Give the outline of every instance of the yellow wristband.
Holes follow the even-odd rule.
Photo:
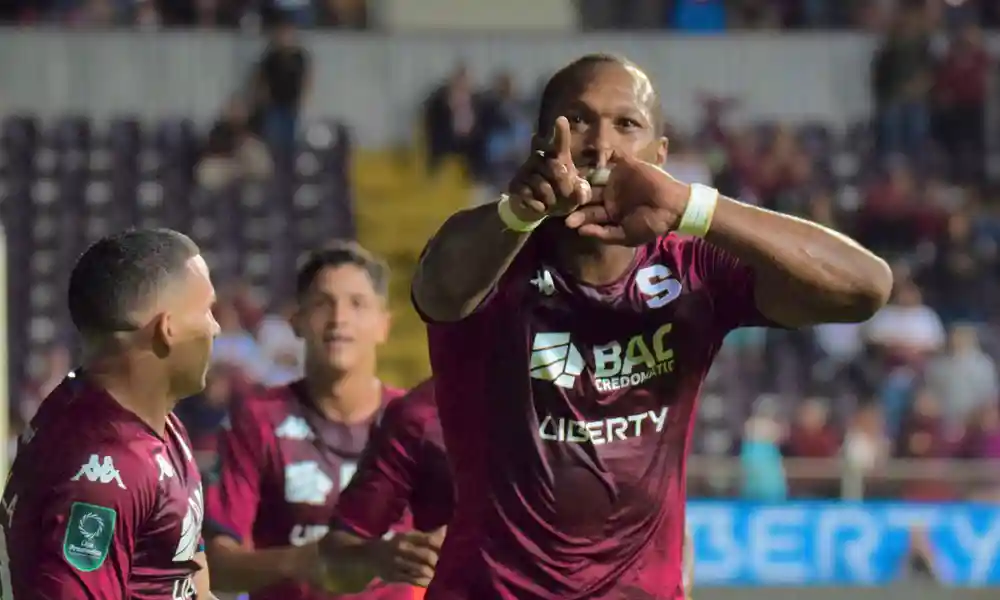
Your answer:
[[[544,221],[544,217],[535,221],[525,221],[519,218],[513,211],[510,205],[510,198],[508,194],[502,194],[497,204],[498,215],[509,230],[521,233],[525,233],[533,231]]]
[[[677,230],[681,234],[703,237],[708,233],[720,195],[716,189],[700,184],[691,184],[688,202]]]

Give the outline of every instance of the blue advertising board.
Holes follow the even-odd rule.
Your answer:
[[[792,502],[772,504],[714,501],[693,501],[688,504],[687,523],[694,542],[696,557],[695,585],[773,586],[778,585],[883,585],[901,578],[906,570],[909,557],[918,537],[924,539],[936,578],[946,585],[976,587],[1000,585],[1000,506],[968,504],[924,504],[824,502]]]

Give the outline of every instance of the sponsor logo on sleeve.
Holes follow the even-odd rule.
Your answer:
[[[102,567],[113,541],[117,515],[115,509],[82,502],[74,502],[71,507],[63,543],[63,556],[70,565],[82,572],[90,572]]]

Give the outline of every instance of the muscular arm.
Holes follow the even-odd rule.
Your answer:
[[[764,316],[781,325],[793,328],[819,323],[865,321],[886,303],[892,287],[892,273],[885,262],[849,238],[815,223],[744,204],[720,197],[706,241],[727,251],[751,266],[755,275],[755,300],[757,307]]]
[[[446,221],[425,248],[413,279],[412,288],[413,299],[419,310],[432,320],[446,322],[462,320],[476,310],[500,279],[525,243],[529,235],[508,230],[498,215],[496,204],[492,203],[456,213]]]
[[[315,544],[298,547],[275,548],[256,550],[245,547],[233,538],[219,534],[208,542],[208,552],[211,562],[214,588],[221,591],[238,592],[254,591],[287,579],[301,580],[309,576],[309,567],[318,563],[314,560],[317,554]]]

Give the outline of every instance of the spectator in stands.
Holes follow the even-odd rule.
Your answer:
[[[205,148],[196,169],[196,178],[200,185],[209,190],[217,190],[228,185],[238,178],[253,179],[265,179],[273,173],[273,163],[269,152],[265,144],[253,134],[249,126],[248,115],[241,99],[234,98],[227,105],[221,118],[214,124],[207,137]]]
[[[864,476],[869,474],[882,465],[889,459],[891,448],[891,443],[886,433],[884,418],[880,405],[876,402],[869,402],[857,408],[852,418],[845,435],[842,451],[845,462],[845,466],[855,474]]]
[[[816,397],[806,398],[798,407],[783,449],[783,455],[794,458],[829,459],[836,457],[841,447],[840,437],[830,422],[828,402],[824,399]],[[835,486],[827,479],[810,479],[803,478],[791,482],[796,496],[825,497],[836,497],[839,484]]]
[[[468,69],[465,65],[459,65],[444,83],[434,90],[427,100],[424,109],[424,124],[428,150],[429,168],[434,171],[444,157],[451,156],[464,157],[474,168],[480,161],[481,138],[480,107],[477,103]]]
[[[771,0],[736,0],[729,2],[728,25],[729,29],[780,29],[783,23],[782,5]]]
[[[671,16],[671,24],[673,28],[689,33],[717,33],[724,32],[727,26],[727,3],[723,0],[676,0],[673,4],[673,8]]]
[[[899,436],[896,441],[896,456],[907,459],[941,459],[949,456],[951,449],[948,438],[939,400],[928,388],[921,388],[915,393],[909,410],[903,420]],[[918,476],[905,479],[902,488],[902,496],[909,500],[943,501],[953,499],[955,494],[954,488],[940,472],[945,467],[941,465],[928,465],[925,471]]]
[[[948,153],[953,178],[964,181],[979,181],[983,175],[985,151],[986,105],[991,59],[982,45],[981,31],[973,24],[968,24],[951,41],[949,51],[937,68],[934,89],[934,130],[936,139]]]
[[[262,0],[262,6],[261,15],[266,26],[282,24],[286,25],[290,24],[300,28],[309,28],[316,24],[317,3],[313,0]]]
[[[921,208],[921,195],[915,176],[909,164],[899,157],[889,161],[885,172],[871,187],[865,196],[859,217],[858,228],[859,241],[883,255],[896,256],[911,251],[921,239],[921,231],[919,225],[919,215]]]
[[[342,29],[363,30],[368,28],[368,9],[366,0],[318,0],[320,14],[319,21],[322,26]]]
[[[483,94],[480,101],[481,128],[485,137],[485,163],[486,171],[481,178],[495,188],[502,188],[523,160],[524,148],[529,147],[534,127],[526,102],[517,91],[514,80],[510,73],[504,72],[498,74],[491,89]]]
[[[792,211],[799,208],[803,202],[802,195],[802,187],[810,181],[812,174],[812,163],[810,157],[803,150],[797,140],[793,129],[787,126],[778,126],[762,158],[758,159],[753,178],[754,185],[760,205],[773,209]]]
[[[284,385],[303,376],[304,343],[294,332],[290,323],[291,318],[296,308],[295,304],[289,303],[280,307],[277,311],[264,315],[257,331],[257,342],[264,357],[272,366],[267,379],[267,384],[271,386]]]
[[[945,330],[940,318],[934,310],[925,304],[920,290],[911,280],[897,281],[897,287],[889,304],[877,313],[866,325],[866,335],[869,342],[880,348],[892,363],[923,365],[927,358],[943,348],[945,341]]]
[[[783,432],[780,424],[777,420],[778,407],[769,402],[756,402],[753,413],[746,422],[740,452],[741,471],[742,477],[741,494],[744,499],[760,501],[783,501],[787,496],[787,485],[780,447]]]
[[[257,382],[267,381],[271,368],[252,334],[244,328],[238,312],[232,303],[227,301],[219,301],[215,309],[215,315],[220,327],[220,334],[215,338],[212,355],[213,364],[235,368],[252,381]]]
[[[957,458],[982,459],[1000,459],[1000,406],[995,399],[982,405],[969,415],[966,431],[956,453]]]
[[[964,426],[971,416],[987,406],[995,405],[1000,394],[996,364],[980,347],[977,331],[974,327],[966,325],[956,325],[950,331],[948,349],[945,353],[931,361],[925,375],[928,388],[938,397],[944,400],[944,417],[951,430]]]
[[[872,86],[876,109],[876,119],[879,148],[883,155],[903,154],[912,157],[918,157],[925,144],[929,126],[928,97],[932,82],[933,65],[923,7],[908,7],[901,8],[888,38],[877,51],[872,63]]]
[[[252,85],[256,108],[261,114],[264,136],[284,165],[290,163],[295,144],[300,113],[312,84],[312,72],[310,55],[298,40],[298,32],[293,22],[286,14],[279,12],[274,16],[270,25],[270,43],[255,68]]]
[[[944,230],[933,245],[933,260],[918,278],[925,288],[932,291],[928,299],[946,321],[966,321],[985,322],[995,307],[997,283],[989,275],[996,267],[996,248],[992,242],[973,228],[972,215],[966,210],[959,210],[949,216]]]

